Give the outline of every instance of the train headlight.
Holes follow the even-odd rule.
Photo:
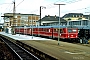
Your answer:
[[[68,35],[68,37],[69,37],[69,36]]]
[[[60,35],[61,37],[61,34]]]
[[[77,36],[76,35],[76,37],[77,37]]]

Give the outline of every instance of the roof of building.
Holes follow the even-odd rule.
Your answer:
[[[74,17],[73,16],[73,15],[77,15],[77,17],[82,16],[84,15],[81,13],[67,13],[69,14],[65,14],[62,18]]]
[[[3,25],[5,23],[0,23],[0,25]]]
[[[89,15],[84,15],[85,18],[88,19]]]
[[[43,17],[41,20],[42,21],[57,21],[55,22],[59,21],[59,17],[57,16],[51,16],[50,15]],[[61,22],[65,22],[67,21],[61,18],[60,19]],[[40,21],[40,20],[39,20],[39,21]]]
[[[17,15],[34,15],[39,16],[41,15],[32,14],[28,14],[18,13],[14,13]],[[6,14],[14,14],[12,13],[3,13]]]

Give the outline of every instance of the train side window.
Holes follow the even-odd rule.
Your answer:
[[[43,31],[45,31],[45,28],[43,28]]]
[[[33,30],[34,31],[35,31],[34,27]]]
[[[43,30],[41,29],[40,27],[39,31]]]
[[[46,29],[46,32],[48,32],[48,29]]]
[[[49,29],[47,29],[47,32],[49,32]]]
[[[49,31],[50,33],[50,28]]]
[[[56,32],[56,29],[54,29],[54,32]]]
[[[64,30],[60,29],[60,33],[63,33],[63,31]]]
[[[58,29],[54,29],[54,32],[58,32]]]
[[[42,30],[43,31],[44,31],[43,27]]]
[[[45,31],[45,28],[43,28],[43,31]]]
[[[59,29],[54,29],[54,32],[58,32],[59,30]],[[60,33],[63,33],[63,30],[61,28],[60,31]]]

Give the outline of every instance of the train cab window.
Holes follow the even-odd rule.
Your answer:
[[[78,30],[73,29],[72,32],[76,32]]]
[[[69,34],[71,32],[73,31],[70,29],[68,29]]]
[[[75,29],[68,29],[68,31],[69,33],[78,31]]]

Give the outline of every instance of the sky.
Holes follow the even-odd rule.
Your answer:
[[[60,17],[61,17],[68,13],[77,13],[90,14],[89,9],[90,11],[90,4],[89,0],[15,0],[15,1],[16,5],[15,3],[16,7],[16,13],[29,14],[35,14],[40,15],[40,6],[44,6],[42,7],[41,12],[41,17],[44,17],[45,15],[56,16],[54,15],[59,16],[59,6],[57,5],[53,5],[56,4],[64,4],[66,5],[61,5],[60,8]],[[0,16],[1,16],[5,13],[13,13],[13,2],[14,0],[0,0]],[[0,22],[3,22],[3,18],[0,17]],[[46,9],[44,8],[43,7],[46,7]]]

